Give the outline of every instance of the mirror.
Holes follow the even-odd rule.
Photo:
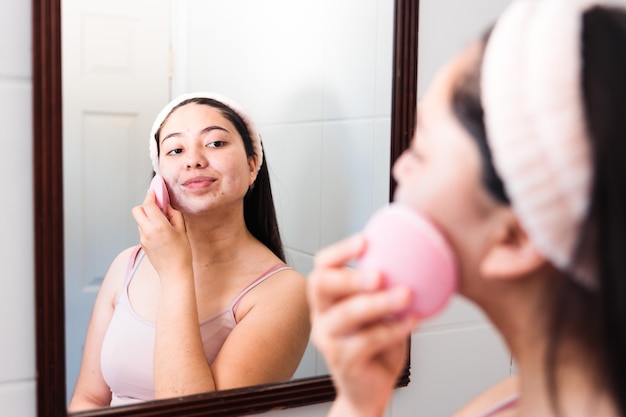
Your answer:
[[[34,149],[39,150],[34,154],[35,244],[35,273],[37,356],[37,409],[40,416],[66,416],[66,391],[64,281],[64,230],[62,120],[61,27],[60,0],[33,0],[33,115]],[[128,416],[221,415],[247,415],[279,408],[287,408],[329,401],[335,396],[329,376],[316,376],[287,382],[198,395],[176,399],[161,400],[141,405],[103,409],[76,414],[76,416]],[[409,142],[415,114],[417,78],[417,53],[419,2],[415,0],[395,0],[393,79],[392,83],[391,162],[397,157]],[[408,361],[407,366],[397,385],[404,386],[409,382]]]

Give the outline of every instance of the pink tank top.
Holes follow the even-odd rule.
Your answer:
[[[491,407],[478,417],[490,417],[500,412],[514,407],[517,405],[519,398],[519,394],[514,394],[509,397]]]
[[[133,310],[128,297],[128,287],[133,276],[145,254],[139,245],[136,250],[132,252],[125,279],[123,290],[115,305],[115,309],[104,338],[101,351],[101,368],[103,376],[112,392],[111,406],[124,405],[155,400],[153,381],[153,360],[155,324],[142,318]],[[236,309],[241,298],[257,285],[277,272],[291,268],[281,262],[271,268],[243,289],[225,309],[200,321],[200,330],[206,358],[209,364],[213,362],[226,339],[237,323],[235,317]]]

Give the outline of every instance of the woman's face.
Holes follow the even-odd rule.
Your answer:
[[[254,181],[256,172],[254,158],[248,158],[245,151],[243,140],[232,123],[226,119],[218,109],[205,105],[190,103],[175,110],[165,121],[160,132],[160,146],[159,165],[161,174],[167,182],[173,207],[184,212],[198,212],[219,207],[229,207],[233,204],[242,204],[243,198]]]
[[[497,203],[488,194],[481,184],[481,160],[476,144],[453,114],[451,104],[453,88],[478,57],[479,48],[478,43],[470,47],[452,62],[441,70],[418,107],[416,130],[411,145],[400,157],[394,165],[393,174],[398,184],[394,198],[397,202],[409,206],[425,215],[435,222],[447,236],[458,256],[462,277],[478,274],[480,260],[489,244],[490,224]],[[468,281],[461,279],[459,290],[462,294]]]

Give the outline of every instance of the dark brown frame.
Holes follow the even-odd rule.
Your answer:
[[[62,140],[61,31],[60,0],[32,0],[33,78],[34,207],[35,257],[37,408],[39,417],[67,417],[66,402],[65,359],[63,181]],[[158,401],[132,406],[109,408],[72,414],[77,417],[98,416],[239,416],[330,401],[336,395],[329,375],[287,382]],[[417,67],[419,0],[395,0],[395,19],[391,151],[392,163],[408,145],[414,124],[417,98]],[[398,382],[399,388],[409,383],[409,359],[407,365]],[[392,192],[396,184],[390,179]]]

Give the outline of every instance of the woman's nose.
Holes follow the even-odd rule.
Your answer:
[[[401,178],[406,171],[407,165],[408,150],[405,150],[396,160],[392,168],[392,175],[395,181],[399,182]]]
[[[186,164],[187,168],[203,168],[208,166],[208,160],[204,154],[200,150],[196,149],[190,149],[187,153],[187,157]]]

